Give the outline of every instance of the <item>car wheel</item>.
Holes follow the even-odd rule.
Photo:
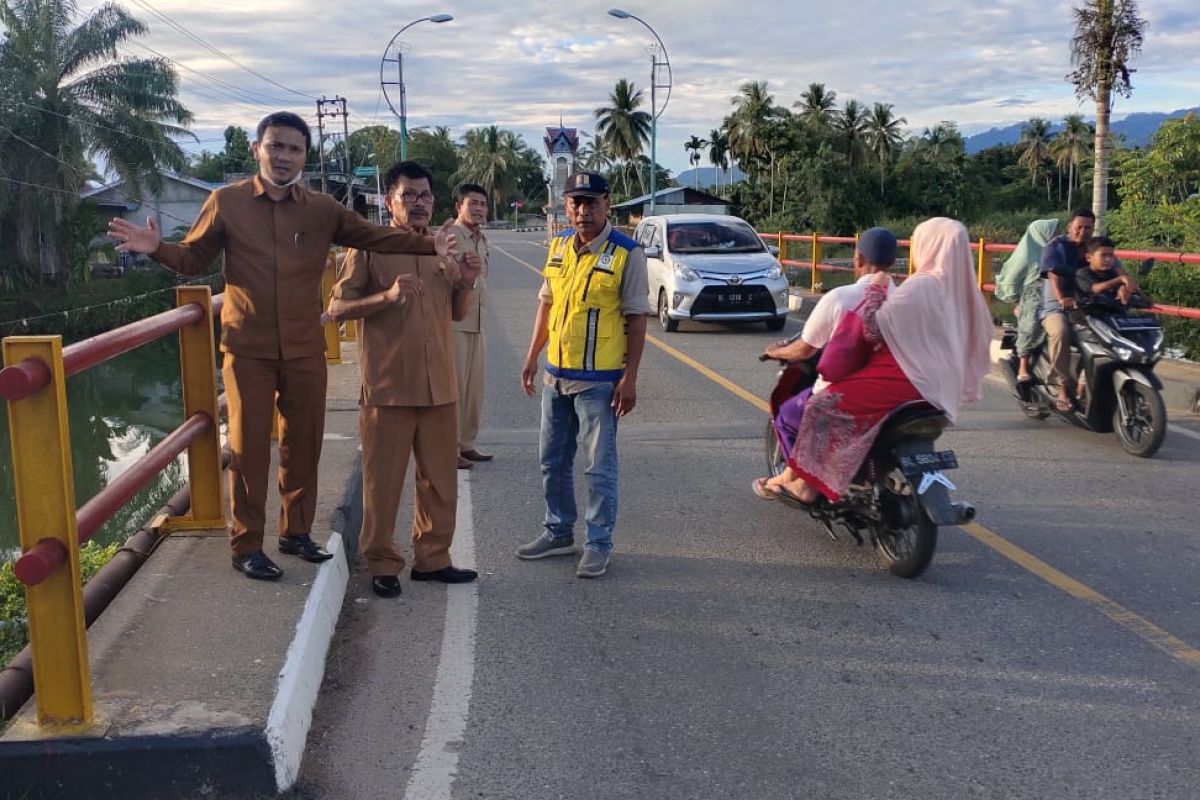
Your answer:
[[[768,331],[780,331],[785,327],[787,319],[787,315],[781,315],[766,321],[765,325]]]
[[[667,297],[664,289],[660,289],[658,300],[658,318],[662,329],[666,332],[677,332],[680,321],[670,318],[668,311]]]

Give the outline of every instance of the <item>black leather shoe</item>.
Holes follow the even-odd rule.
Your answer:
[[[490,461],[495,457],[491,454],[483,453],[475,449],[460,451],[460,456],[474,462],[485,462]]]
[[[402,590],[401,583],[398,577],[394,576],[373,576],[371,583],[373,592],[380,597],[395,597],[400,595]]]
[[[304,534],[278,538],[278,548],[280,553],[298,556],[304,560],[314,563],[321,563],[334,557],[326,549],[315,542],[309,534]]]
[[[232,561],[233,567],[250,578],[260,580],[276,580],[282,577],[283,571],[260,550],[243,556],[233,556]]]
[[[450,584],[466,583],[476,580],[478,573],[474,570],[457,568],[453,566],[448,566],[438,570],[424,572],[411,569],[411,579],[415,581],[437,581]]]

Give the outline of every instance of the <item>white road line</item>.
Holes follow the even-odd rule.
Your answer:
[[[444,629],[431,706],[418,756],[404,794],[405,800],[448,800],[456,774],[459,755],[467,725],[474,670],[478,599],[477,586],[472,583],[448,586]],[[472,510],[468,476],[459,471],[457,521],[451,553],[454,565],[465,568],[475,568]]]

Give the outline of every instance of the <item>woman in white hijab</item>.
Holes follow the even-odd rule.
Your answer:
[[[976,283],[967,232],[961,222],[936,217],[917,226],[912,235],[910,250],[916,272],[888,297],[880,284],[869,287],[859,313],[863,316],[865,335],[874,348],[866,366],[812,398],[801,423],[788,465],[798,480],[768,483],[770,489],[806,503],[815,501],[819,493],[834,502],[845,492],[888,416],[898,407],[921,399],[939,408],[954,423],[961,402],[980,399],[982,378],[989,371],[989,348],[993,327],[988,308]]]

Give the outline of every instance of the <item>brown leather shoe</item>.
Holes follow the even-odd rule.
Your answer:
[[[491,454],[482,453],[475,449],[471,449],[469,450],[460,451],[460,457],[468,459],[474,462],[486,462],[491,460],[495,457]]]
[[[464,457],[460,455],[457,462],[457,469],[463,470],[470,469],[474,466],[473,462]]]

